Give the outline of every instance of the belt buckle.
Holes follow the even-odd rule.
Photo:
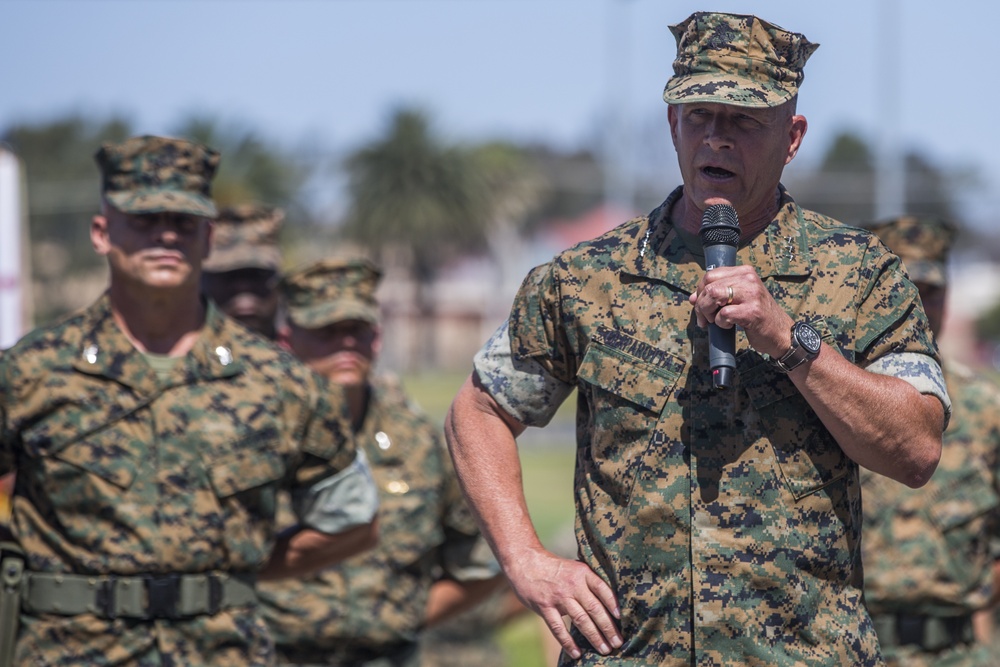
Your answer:
[[[179,601],[180,581],[180,574],[167,574],[165,575],[147,575],[143,577],[147,595],[147,619],[178,619],[177,605]]]
[[[109,576],[98,584],[95,593],[95,605],[99,613],[109,620],[115,620],[117,616],[115,590],[116,592],[116,580],[114,576]]]
[[[925,639],[925,618],[919,615],[901,614],[896,614],[896,629],[900,644],[905,645],[910,644],[924,647]]]
[[[207,610],[209,615],[216,615],[221,611],[223,599],[223,583],[221,578],[217,574],[211,573],[207,575],[208,589],[208,601]]]

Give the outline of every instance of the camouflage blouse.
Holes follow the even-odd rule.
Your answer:
[[[351,466],[356,456],[341,395],[291,356],[223,316],[211,305],[200,338],[164,384],[116,325],[106,295],[89,308],[56,325],[29,334],[0,358],[0,472],[17,471],[10,527],[26,553],[28,568],[37,572],[124,575],[209,572],[254,573],[265,564],[275,542],[276,495],[280,487],[303,489]],[[23,616],[17,655],[50,664],[159,664],[161,651],[179,665],[269,665],[273,646],[255,606],[177,621],[108,620],[90,614]]]
[[[575,495],[579,557],[610,583],[620,603],[624,647],[607,658],[586,649],[578,664],[738,665],[881,665],[875,634],[863,603],[860,557],[861,502],[858,466],[846,456],[791,381],[737,333],[737,381],[725,392],[712,388],[707,330],[697,326],[688,298],[705,272],[670,222],[669,211],[682,194],[679,188],[655,211],[564,252],[527,276],[504,329],[477,355],[476,370],[487,389],[508,412],[527,425],[543,425],[572,388],[578,391]],[[935,348],[915,287],[907,280],[898,260],[873,235],[799,208],[783,189],[780,210],[772,224],[738,250],[738,263],[754,265],[771,294],[794,319],[810,321],[832,348],[859,366],[905,377],[947,401]],[[577,643],[588,645],[574,629]]]

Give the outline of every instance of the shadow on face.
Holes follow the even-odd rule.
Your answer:
[[[274,270],[252,267],[247,267],[229,271],[215,272],[203,272],[201,279],[202,290],[206,296],[216,303],[223,312],[251,329],[271,339],[275,339],[275,324],[278,307],[278,296],[276,290],[277,274]]]

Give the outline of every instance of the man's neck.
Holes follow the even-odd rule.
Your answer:
[[[161,294],[137,293],[125,287],[112,284],[109,293],[111,309],[116,322],[123,332],[137,349],[143,352],[173,356],[183,356],[192,348],[205,321],[206,309],[196,290],[182,290]]]
[[[367,412],[370,393],[370,387],[366,382],[360,385],[346,386],[344,388],[351,420],[352,430],[356,433],[362,428]]]

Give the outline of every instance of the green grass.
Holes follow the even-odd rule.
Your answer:
[[[467,374],[453,373],[420,373],[422,374],[407,375],[402,378],[403,387],[409,397],[425,412],[439,423],[443,423],[444,417],[451,402],[467,377]]]
[[[551,438],[525,437],[519,447],[526,501],[535,527],[542,542],[549,548],[564,552],[572,548],[573,492],[573,469],[575,452],[571,427],[575,402],[572,397],[563,404],[547,431],[538,432]],[[519,617],[499,630],[498,641],[507,658],[507,664],[513,667],[546,667],[541,632],[547,632],[537,615],[532,614]],[[465,379],[465,375],[441,374],[421,374],[403,377],[403,385],[409,396],[438,423],[442,423],[448,407]]]
[[[468,373],[447,373],[427,372],[423,373],[405,375],[401,378],[404,389],[409,397],[425,412],[438,422],[442,423],[449,406],[460,388],[468,377]],[[562,404],[552,424],[563,423],[573,423],[575,407],[575,393]]]

